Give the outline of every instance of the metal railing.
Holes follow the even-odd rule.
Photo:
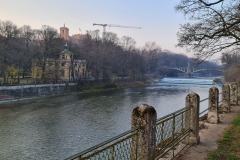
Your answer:
[[[200,124],[199,122],[199,126],[200,130],[202,128],[204,128],[204,124],[210,120],[213,116],[207,117],[207,114],[209,113],[207,113],[211,107],[212,106],[208,106],[208,107],[199,113],[199,117],[200,119],[198,120],[202,122]],[[208,99],[209,101],[209,97],[205,98],[201,100],[200,99],[200,104],[203,102],[207,101]],[[222,98],[219,102],[218,100],[218,104],[219,106],[222,102]],[[218,94],[219,98],[221,94],[222,96],[222,92]],[[219,112],[223,112],[220,110],[219,110]],[[220,107],[218,108],[220,109]]]
[[[189,108],[184,108],[177,111],[161,118],[157,120],[156,125],[156,150],[155,155],[156,153],[156,159],[161,158],[172,158],[176,156],[182,149],[184,149],[187,144],[188,143],[182,143],[187,136],[189,135],[190,131],[190,108],[188,107]]]
[[[138,143],[137,145],[138,139],[138,128],[136,128],[123,133],[111,139],[99,144],[95,146],[70,157],[65,160],[131,160],[137,160],[137,155]]]
[[[205,127],[204,125],[208,120],[212,118],[212,116],[208,117],[206,112],[208,112],[211,107],[208,106],[208,107],[199,113],[199,121],[202,121],[200,122],[202,123],[199,122],[199,129],[201,129]],[[209,100],[209,96],[208,98],[203,98],[205,99],[200,100],[200,105],[203,101],[204,102],[208,100]]]
[[[189,136],[190,130],[190,108],[184,108],[177,111],[158,119],[155,126],[156,128],[156,134],[155,132],[156,138],[156,158],[169,157],[174,157],[182,150],[187,146],[187,143],[183,143],[184,139]],[[140,128],[133,129],[119,135],[111,139],[79,153],[70,157],[64,160],[137,160],[138,158],[138,133]]]
[[[210,107],[207,108],[199,113],[199,117],[200,116],[204,113],[210,109]],[[209,100],[209,98],[205,98],[201,100],[200,99],[200,103],[204,102],[208,100]]]

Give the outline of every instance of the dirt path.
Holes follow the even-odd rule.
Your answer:
[[[240,106],[234,106],[231,111],[230,113],[222,114],[220,114],[220,123],[218,124],[213,124],[205,123],[206,129],[201,129],[199,135],[200,133],[200,144],[198,145],[190,146],[185,148],[176,159],[179,160],[205,160],[203,159],[207,158],[207,154],[211,151],[217,148],[217,140],[222,136],[224,132],[230,125],[234,118],[236,114],[236,113],[240,112]]]

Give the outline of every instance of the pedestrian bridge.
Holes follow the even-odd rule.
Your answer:
[[[189,62],[187,67],[164,67],[163,67],[155,69],[155,70],[166,69],[176,70],[181,72],[185,73],[186,77],[191,77],[189,76],[193,73],[207,71],[211,71],[209,70],[223,72],[223,71],[222,69],[214,68],[199,68],[201,69],[197,68],[191,68]]]

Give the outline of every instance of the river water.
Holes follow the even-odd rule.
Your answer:
[[[9,160],[16,159],[27,160],[31,159],[48,160],[55,160],[64,159],[70,156],[111,138],[130,129],[131,119],[131,112],[137,106],[143,103],[151,105],[156,109],[158,118],[184,107],[186,95],[190,92],[195,92],[200,95],[200,99],[205,99],[208,95],[208,91],[210,87],[214,86],[212,79],[183,79],[165,78],[160,81],[156,81],[154,84],[141,88],[131,88],[116,90],[103,91],[89,94],[85,93],[72,94],[63,96],[34,99],[26,101],[19,101],[18,103],[0,104],[0,159]],[[207,109],[207,101],[200,105],[202,110]]]

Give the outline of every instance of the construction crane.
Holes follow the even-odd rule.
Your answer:
[[[102,26],[103,28],[103,35],[105,35],[106,30],[106,26],[111,27],[115,27],[128,28],[141,29],[141,27],[127,26],[118,25],[112,24],[101,24],[93,23],[93,26],[98,25],[98,26]]]

